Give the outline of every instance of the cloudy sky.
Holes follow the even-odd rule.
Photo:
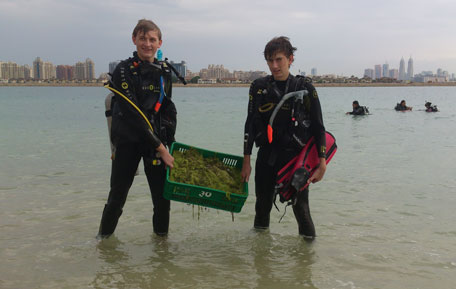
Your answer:
[[[22,65],[29,64],[38,56],[55,64],[73,64],[89,57],[95,62],[97,74],[107,71],[109,61],[128,58],[134,49],[131,39],[131,33],[139,18],[151,19],[159,25],[163,33],[163,55],[174,61],[186,60],[189,70],[198,71],[210,64],[222,64],[230,70],[267,70],[262,54],[265,43],[275,36],[284,35],[290,37],[292,44],[298,48],[291,72],[306,71],[309,75],[311,67],[316,67],[319,74],[330,74],[362,76],[365,68],[372,68],[376,64],[388,63],[391,68],[398,68],[402,56],[406,61],[412,56],[416,73],[426,70],[436,71],[438,67],[456,74],[456,0],[384,0],[380,1],[362,0],[330,0],[326,1],[290,0],[275,1],[267,0],[256,1],[240,0],[77,0],[0,0],[0,61],[12,61]]]

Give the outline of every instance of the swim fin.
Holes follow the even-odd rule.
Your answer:
[[[314,137],[312,137],[298,155],[290,161],[278,172],[276,181],[275,192],[280,195],[280,201],[285,202],[293,198],[296,193],[305,189],[309,184],[307,183],[308,179],[312,176],[319,165],[318,151]],[[328,164],[336,152],[337,151],[337,147],[334,136],[330,133],[326,131],[326,144],[327,148],[326,157],[326,164]]]

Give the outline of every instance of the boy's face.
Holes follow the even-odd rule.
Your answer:
[[[277,52],[271,57],[267,58],[267,63],[272,75],[276,81],[283,81],[287,79],[289,74],[289,68],[291,64],[293,61],[293,54],[288,57],[282,52]]]
[[[163,40],[159,40],[158,32],[153,30],[149,30],[149,31],[145,33],[141,31],[136,34],[138,35],[132,37],[133,42],[136,46],[137,52],[140,59],[146,61],[153,62],[155,55],[157,51],[161,46]]]

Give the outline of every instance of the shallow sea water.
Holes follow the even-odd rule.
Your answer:
[[[339,147],[321,183],[311,185],[310,206],[318,237],[312,244],[299,237],[291,209],[278,224],[283,211],[272,210],[270,231],[258,233],[252,229],[255,199],[253,177],[249,185],[250,194],[241,212],[234,215],[233,223],[231,213],[173,202],[169,237],[161,238],[153,235],[151,223],[152,205],[142,165],[132,187],[115,235],[100,244],[94,239],[109,188],[110,155],[104,110],[104,99],[108,91],[101,88],[22,87],[0,87],[0,288],[453,288],[456,283],[456,235],[454,211],[456,204],[455,157],[456,153],[456,87],[318,88],[326,129],[335,135]],[[173,95],[178,111],[177,141],[198,147],[238,155],[242,155],[243,129],[247,108],[248,88],[184,88],[174,88]],[[369,107],[372,115],[357,117],[345,115],[354,99]],[[414,108],[412,112],[397,112],[392,109],[403,98]],[[423,112],[425,99],[437,104],[441,111],[437,113]]]

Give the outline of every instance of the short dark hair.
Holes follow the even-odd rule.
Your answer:
[[[146,33],[152,30],[153,31],[157,31],[157,33],[160,41],[162,38],[162,36],[160,28],[156,25],[153,21],[145,19],[140,19],[137,24],[133,31],[133,37],[136,37],[139,32]]]
[[[359,105],[359,103],[356,99],[354,102],[353,100],[353,104],[358,105]]]
[[[291,57],[289,56],[294,55],[294,51],[298,50],[297,49],[297,48],[292,46],[288,37],[282,36],[279,37],[276,37],[269,41],[266,45],[264,51],[264,56],[267,61],[269,57],[270,58],[273,57],[276,53],[280,52],[284,53],[286,57]]]

